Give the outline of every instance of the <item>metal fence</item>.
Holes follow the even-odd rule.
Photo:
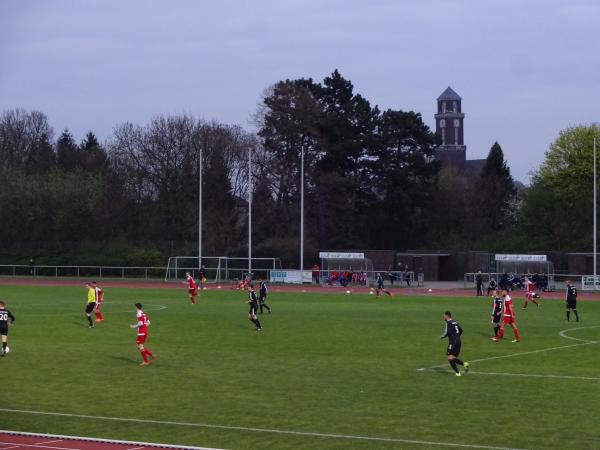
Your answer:
[[[167,267],[163,266],[104,266],[82,265],[38,265],[32,266],[24,264],[0,264],[0,277],[24,277],[65,278],[108,279],[132,279],[163,280]],[[390,276],[394,278],[394,286],[400,286],[409,281],[410,285],[422,286],[424,281],[423,273],[405,272],[394,272],[380,271],[387,285],[390,286]],[[206,267],[208,273],[221,270],[223,274],[219,280],[210,276],[209,281],[229,282],[243,279],[248,269],[236,268],[229,268],[223,272],[224,268],[216,268]],[[319,271],[319,284],[340,285],[340,279],[332,280],[330,271]],[[253,269],[254,280],[260,278],[270,281],[271,269]],[[173,277],[181,279],[188,270],[193,276],[197,276],[197,267],[178,267],[179,276]],[[374,271],[369,273],[363,285],[374,285],[374,281],[378,272]],[[465,287],[468,280],[465,274]],[[350,279],[348,284],[354,285]],[[275,271],[282,272],[282,268]],[[313,276],[313,283],[317,280]],[[289,272],[298,272],[296,269]]]
[[[577,285],[581,285],[582,281],[582,277],[588,277],[591,275],[577,274],[570,274],[554,273],[552,274],[546,274],[547,280],[547,286],[545,290],[552,291],[564,288],[567,280],[570,280]],[[498,283],[503,274],[501,273],[481,273],[484,285],[486,288],[492,278]],[[475,280],[478,273],[464,273],[463,284],[464,288],[475,286]]]
[[[38,265],[34,266],[13,264],[13,265],[4,264],[0,266],[0,276],[18,277],[23,276],[42,277],[89,278],[136,279],[149,279],[162,278],[167,267],[140,267],[110,266],[64,265]]]

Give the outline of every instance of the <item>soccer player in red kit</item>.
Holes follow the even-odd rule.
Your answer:
[[[527,277],[525,277],[525,300],[524,304],[522,308],[526,309],[529,301],[531,301],[537,305],[539,308],[539,304],[538,301],[534,298],[535,290],[535,284]]]
[[[149,365],[150,363],[148,357],[150,357],[153,362],[156,358],[154,354],[148,349],[144,345],[147,338],[148,328],[150,322],[147,317],[147,315],[143,312],[141,303],[135,303],[136,311],[136,315],[137,323],[130,325],[131,328],[135,328],[137,331],[136,343],[143,360],[143,362],[139,365]]]
[[[96,323],[101,322],[104,320],[103,316],[100,311],[100,306],[103,300],[103,291],[97,284],[95,281],[91,283],[93,288],[95,292],[96,303],[95,306],[94,311],[96,319],[95,320]]]
[[[507,324],[510,325],[513,331],[515,338],[512,342],[516,343],[520,342],[520,338],[518,329],[515,322],[515,312],[513,303],[511,298],[508,294],[506,290],[502,290],[502,294],[504,306],[503,311],[502,324],[496,337],[490,339],[497,342],[503,338],[504,329]]]
[[[189,272],[186,272],[186,280],[188,284],[188,295],[190,300],[192,304],[196,304],[196,302],[195,298],[197,295],[197,287],[194,279]]]

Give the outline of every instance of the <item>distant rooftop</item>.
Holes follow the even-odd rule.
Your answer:
[[[461,100],[461,98],[449,85],[448,88],[438,97],[437,101],[444,100]]]

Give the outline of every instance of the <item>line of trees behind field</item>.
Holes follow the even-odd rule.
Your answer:
[[[567,184],[570,157],[565,155],[576,140],[581,154],[587,155],[590,136],[598,134],[598,127],[581,127],[564,131],[548,153],[530,188],[517,192],[499,144],[492,146],[482,174],[471,179],[439,166],[434,156],[439,140],[423,122],[419,112],[380,109],[355,91],[352,83],[336,71],[321,82],[305,79],[279,81],[266,91],[254,119],[259,132],[250,133],[239,126],[201,120],[188,115],[157,116],[146,124],[120,123],[103,143],[91,131],[78,143],[67,129],[56,135],[43,112],[12,109],[0,113],[0,261],[13,263],[35,257],[38,263],[72,264],[163,265],[169,255],[195,254],[197,248],[199,155],[203,154],[203,243],[205,255],[245,256],[247,245],[247,194],[251,175],[253,192],[253,256],[281,257],[285,265],[297,266],[299,252],[300,154],[305,154],[305,197],[306,263],[310,263],[317,248],[443,249],[534,250],[545,248],[560,250],[586,250],[591,218],[586,219],[582,210],[590,207],[591,187],[585,183],[587,166],[578,158],[579,183]],[[248,173],[248,150],[252,150],[252,174]]]

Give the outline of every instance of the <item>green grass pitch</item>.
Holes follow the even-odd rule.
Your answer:
[[[489,301],[475,298],[396,297],[377,300],[372,296],[357,294],[270,293],[269,303],[274,314],[260,316],[265,331],[257,334],[248,319],[244,292],[205,290],[196,306],[189,305],[185,289],[106,289],[105,322],[89,331],[84,317],[85,289],[70,287],[0,287],[0,296],[18,319],[10,332],[10,355],[0,359],[0,429],[4,429],[234,449],[395,449],[454,448],[585,449],[600,448],[600,434],[596,412],[600,409],[599,345],[600,317],[600,303],[580,302],[581,323],[565,323],[563,301],[544,301],[542,307],[521,311],[521,294],[515,304],[523,342],[512,345],[510,328],[501,344],[490,342]],[[464,329],[462,359],[473,361],[470,373],[458,379],[451,375],[445,359],[445,342],[438,339],[443,330],[442,313],[449,308]],[[147,346],[159,357],[153,366],[139,367],[140,359],[129,324],[134,321],[134,301],[141,301],[152,323]],[[32,411],[73,414],[73,416],[39,415]],[[422,371],[416,369],[439,365],[443,369]],[[137,422],[108,418],[142,419]],[[339,436],[319,436],[311,433],[334,434]]]

